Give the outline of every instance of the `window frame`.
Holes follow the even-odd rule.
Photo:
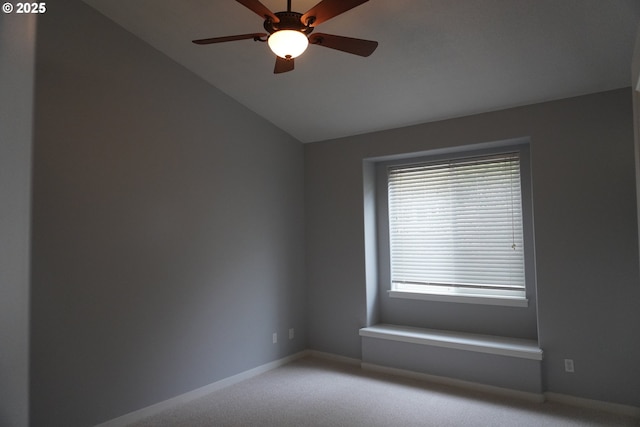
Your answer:
[[[535,282],[533,232],[533,210],[531,192],[530,150],[528,141],[516,140],[518,141],[496,145],[486,148],[461,147],[457,149],[442,150],[429,154],[405,155],[400,158],[376,162],[376,208],[378,243],[378,267],[379,287],[388,297],[405,299],[518,307],[528,307],[530,300],[535,300]],[[491,292],[463,291],[458,288],[443,292],[442,288],[429,290],[426,285],[419,285],[421,290],[400,290],[392,288],[390,246],[388,191],[388,171],[390,167],[414,165],[416,164],[500,154],[519,153],[524,253],[525,296],[491,295]]]

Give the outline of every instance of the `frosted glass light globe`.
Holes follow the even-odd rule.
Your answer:
[[[268,39],[268,44],[272,51],[278,56],[282,58],[289,59],[297,57],[305,51],[309,43],[307,37],[301,32],[293,30],[280,30],[270,35]]]

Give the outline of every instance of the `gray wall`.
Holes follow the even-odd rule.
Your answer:
[[[0,19],[0,263],[0,425],[10,427],[26,426],[28,422],[28,335],[29,313],[29,248],[32,133],[33,89],[36,16],[9,15],[2,13]]]
[[[38,22],[33,180],[31,360],[31,414],[33,426],[86,426],[105,421],[305,349],[305,324],[303,178],[303,145],[77,0],[51,6]],[[286,339],[289,327],[297,329],[294,341]],[[279,332],[279,343],[272,345],[272,332]]]
[[[640,402],[640,309],[640,303],[631,92],[628,88],[603,93],[330,141],[305,145],[305,194],[307,254],[306,258],[309,302],[309,346],[314,349],[356,358],[361,356],[358,328],[365,325],[375,307],[367,293],[365,254],[363,198],[363,161],[368,158],[523,137],[531,137],[532,179],[538,307],[538,338],[545,355],[542,374],[546,391],[632,405]],[[574,358],[576,373],[567,375],[563,368],[563,358]]]

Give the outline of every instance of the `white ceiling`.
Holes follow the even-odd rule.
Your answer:
[[[313,45],[297,60],[294,72],[273,75],[275,58],[266,44],[249,40],[202,46],[192,44],[190,40],[263,31],[261,18],[234,0],[83,0],[107,16],[244,105],[303,142],[312,142],[613,89],[631,85],[630,64],[640,17],[640,0],[372,0],[318,26],[315,31],[379,41],[379,47],[370,57],[365,58]],[[320,0],[292,0],[292,10],[304,13]],[[286,0],[261,0],[273,12],[286,10]]]

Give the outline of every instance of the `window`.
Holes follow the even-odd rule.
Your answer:
[[[397,297],[526,306],[525,248],[523,222],[521,152],[517,149],[513,152],[501,152],[464,157],[430,160],[416,163],[393,164],[387,167],[388,223],[391,296]]]

